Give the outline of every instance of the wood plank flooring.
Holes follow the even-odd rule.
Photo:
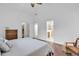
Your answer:
[[[52,46],[54,50],[54,56],[67,56],[63,50],[63,47],[65,46],[55,43],[53,43],[53,46]]]

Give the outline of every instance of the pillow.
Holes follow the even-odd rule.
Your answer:
[[[0,40],[0,47],[1,51],[6,52],[10,50],[10,49],[6,43]]]
[[[12,49],[13,44],[11,42],[7,41],[6,43],[10,49],[11,47]]]
[[[7,44],[10,49],[13,45],[12,44],[12,43],[5,39],[2,39],[1,41]]]
[[[0,42],[4,42],[4,40],[2,39],[0,39]]]

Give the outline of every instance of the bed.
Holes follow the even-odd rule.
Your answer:
[[[21,39],[10,40],[9,42],[13,45],[9,52],[3,53],[2,52],[2,56],[46,56],[48,53],[50,49],[49,48],[48,43],[40,40],[29,38],[19,38]]]

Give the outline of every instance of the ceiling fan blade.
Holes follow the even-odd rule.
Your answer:
[[[42,5],[42,3],[38,3],[36,4]]]
[[[31,6],[34,7],[36,5],[34,4],[42,5],[42,3],[31,3]]]
[[[36,5],[33,3],[31,3],[31,6],[34,7]]]

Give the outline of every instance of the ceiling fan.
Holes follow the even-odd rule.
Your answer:
[[[35,7],[36,4],[41,5],[43,4],[41,3],[31,3],[31,6],[34,7]]]

